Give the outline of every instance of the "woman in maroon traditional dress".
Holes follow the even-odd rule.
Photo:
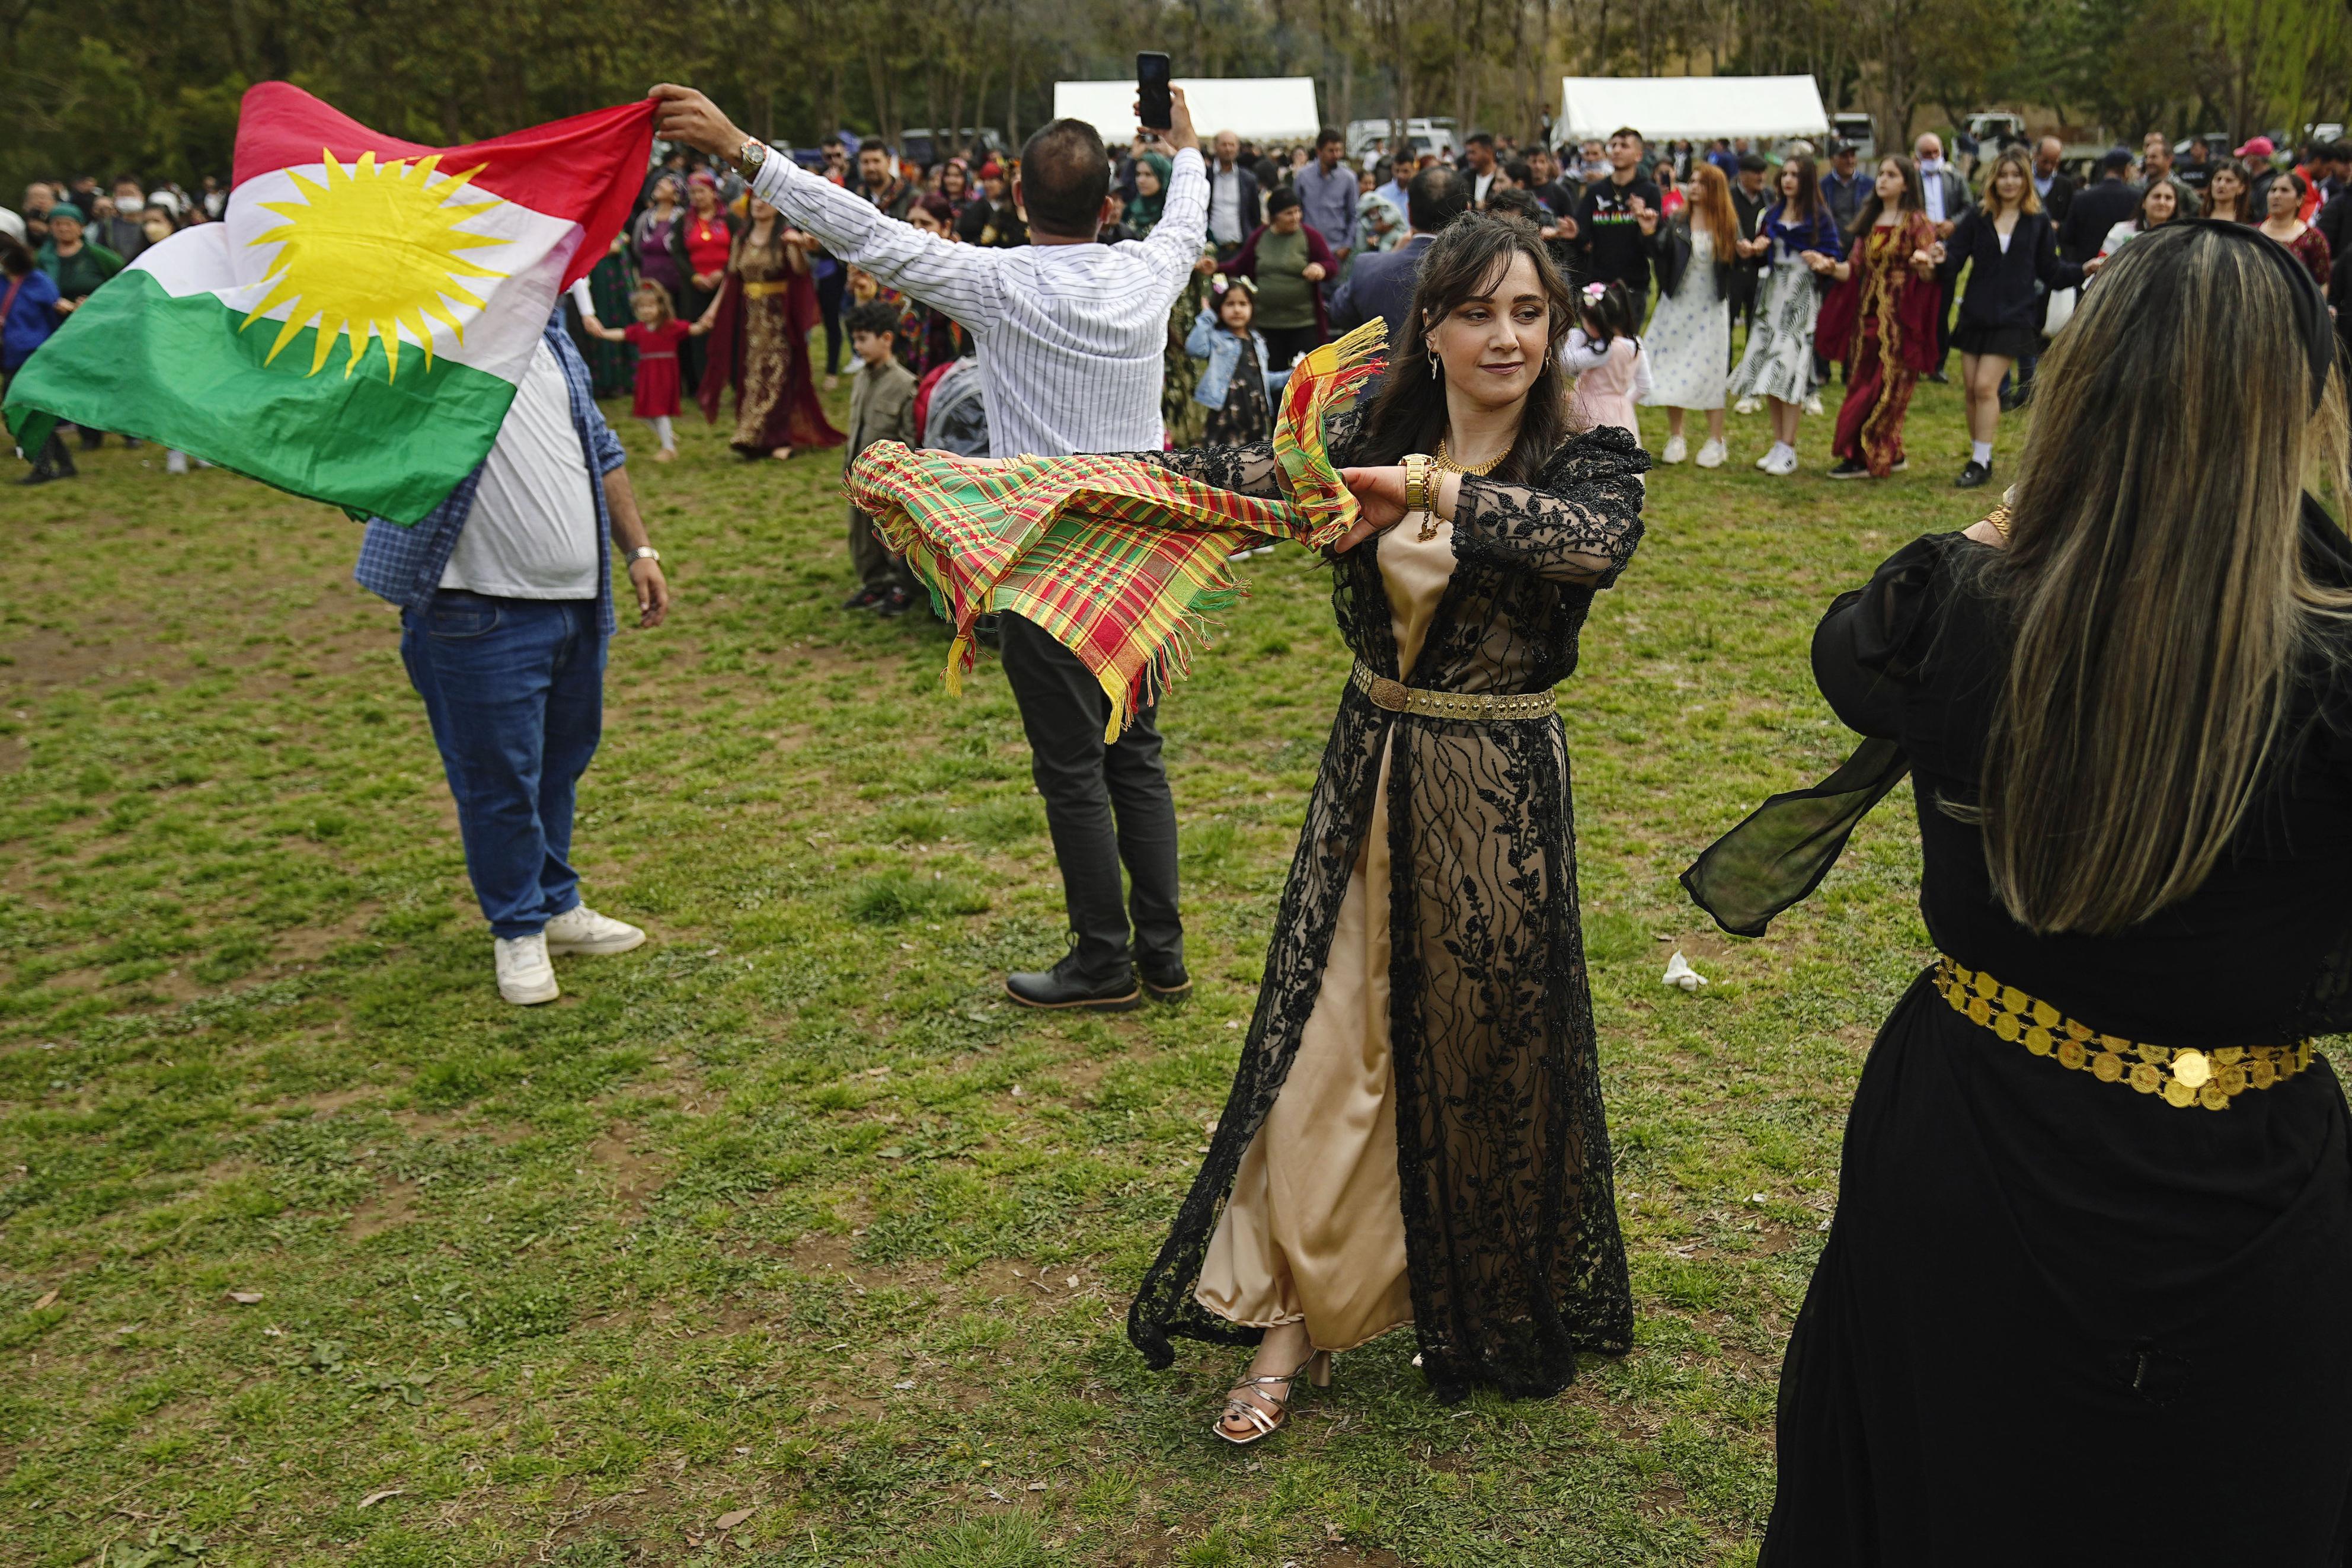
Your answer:
[[[1873,194],[1857,214],[1844,261],[1810,251],[1802,258],[1815,273],[1834,277],[1838,283],[1822,307],[1814,335],[1818,351],[1847,365],[1847,391],[1837,418],[1832,452],[1840,459],[1830,478],[1882,478],[1906,466],[1901,427],[1917,377],[1933,370],[1937,362],[1937,314],[1940,295],[1933,277],[1934,227],[1926,215],[1916,166],[1907,158],[1889,156],[1880,162]]]
[[[818,304],[802,238],[788,229],[773,206],[754,195],[750,202],[750,224],[734,243],[723,286],[714,303],[708,366],[697,397],[709,419],[716,423],[722,387],[735,388],[738,415],[730,444],[745,458],[789,459],[799,446],[838,446],[845,438],[826,419],[814,387],[806,350],[808,336],[819,320]]]

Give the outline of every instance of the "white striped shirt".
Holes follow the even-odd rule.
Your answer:
[[[1189,148],[1175,157],[1160,222],[1143,242],[987,248],[951,243],[885,216],[866,201],[772,152],[757,172],[752,187],[793,224],[818,236],[832,255],[959,321],[975,338],[993,456],[1153,450],[1163,445],[1160,399],[1170,311],[1203,248],[1208,192],[1201,155]]]

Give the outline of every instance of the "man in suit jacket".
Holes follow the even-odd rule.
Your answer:
[[[2033,167],[2033,184],[2043,209],[2050,216],[2053,225],[2063,225],[2077,189],[2075,181],[2060,168],[2063,144],[2056,136],[2046,136],[2037,145]]]
[[[1460,174],[1436,164],[1416,172],[1407,185],[1408,239],[1395,250],[1385,253],[1360,254],[1330,303],[1330,325],[1335,336],[1375,318],[1386,319],[1391,354],[1402,351],[1420,261],[1438,233],[1470,207],[1469,183]]]
[[[2102,157],[2100,179],[2074,194],[2064,217],[2058,225],[2057,239],[2063,257],[2078,265],[2097,255],[2114,224],[2132,218],[2138,207],[2141,193],[2126,178],[2133,160],[2129,150],[2116,146]]]
[[[1222,262],[1239,253],[1242,245],[1264,222],[1260,183],[1256,174],[1241,157],[1242,147],[1237,132],[1228,130],[1217,132],[1213,141],[1213,159],[1208,167],[1211,191],[1207,234]]]
[[[1967,181],[1944,159],[1941,138],[1930,132],[1922,134],[1915,142],[1915,154],[1927,214],[1939,239],[1949,236],[1970,200]],[[1940,383],[1948,379],[1943,368],[1948,350],[1954,284],[1938,281],[1937,367],[1925,379]]]
[[[1750,152],[1738,154],[1736,176],[1731,184],[1730,196],[1742,241],[1755,239],[1764,213],[1779,197],[1767,183],[1770,166],[1761,155]],[[1734,326],[1744,320],[1752,332],[1761,281],[1756,266],[1735,258],[1732,265],[1729,308]]]

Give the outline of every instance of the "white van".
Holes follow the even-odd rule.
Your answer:
[[[1349,162],[1359,168],[1388,153],[1400,122],[1389,118],[1350,120],[1346,129],[1346,147]],[[1412,117],[1402,122],[1404,133],[1416,158],[1426,152],[1444,155],[1459,152],[1460,147],[1455,120],[1450,117]]]

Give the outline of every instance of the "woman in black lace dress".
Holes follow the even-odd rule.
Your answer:
[[[2311,1039],[2352,1027],[2352,546],[2301,485],[2345,471],[2344,416],[2325,301],[2290,256],[2244,227],[2175,222],[2136,240],[2113,258],[2035,378],[2033,423],[2011,504],[1968,532],[1919,538],[1831,608],[1813,643],[1817,678],[1838,716],[1873,740],[1822,789],[1775,800],[1709,853],[1686,880],[1727,925],[1750,927],[1824,870],[1818,858],[1769,892],[1776,845],[1835,841],[1907,762],[1916,782],[1927,928],[1943,956],[1915,981],[1870,1051],[1846,1128],[1837,1214],[1788,1349],[1778,1406],[1779,1490],[1760,1561],[1772,1568],[2110,1563],[2343,1568],[2352,1543],[2352,1134],[2339,1080]],[[2226,476],[2175,460],[2181,452],[2237,454]]]
[[[1644,456],[1622,431],[1570,432],[1557,350],[1575,318],[1569,293],[1532,228],[1475,213],[1445,229],[1422,262],[1411,337],[1368,408],[1334,422],[1330,444],[1365,512],[1334,559],[1336,618],[1359,663],[1341,701],[1283,898],[1239,1071],[1203,1166],[1130,1311],[1129,1336],[1154,1366],[1170,1364],[1171,1335],[1260,1347],[1217,1430],[1247,1442],[1280,1424],[1295,1375],[1326,1356],[1410,1322],[1438,1397],[1455,1401],[1482,1381],[1514,1396],[1549,1396],[1571,1380],[1578,1351],[1623,1352],[1633,1318],[1612,1188],[1578,913],[1568,758],[1550,690],[1571,672],[1592,592],[1613,582],[1640,541]],[[1277,494],[1273,451],[1261,446],[1139,455],[1237,492]]]

